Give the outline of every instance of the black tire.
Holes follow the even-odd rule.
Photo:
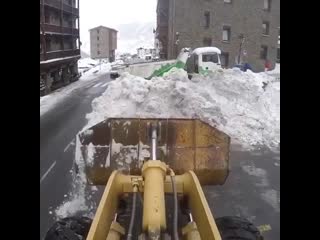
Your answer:
[[[69,217],[60,220],[54,223],[52,226],[48,231],[44,239],[45,240],[85,240],[89,231],[92,221],[90,218],[84,217]]]
[[[222,240],[263,240],[263,238],[259,230],[250,222],[246,219],[240,217],[234,216],[229,216],[225,217],[222,217],[215,220],[221,236]]]

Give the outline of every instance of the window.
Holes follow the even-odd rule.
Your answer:
[[[100,55],[100,51],[97,51],[97,55]]]
[[[265,35],[269,35],[269,22],[264,21],[262,25],[263,33],[261,34]]]
[[[271,0],[264,0],[264,10],[270,11],[271,7]]]
[[[230,41],[231,29],[229,26],[223,26],[223,30],[222,39],[224,41],[228,41],[228,42]]]
[[[232,0],[224,0],[224,3],[232,3]]]
[[[205,54],[203,55],[202,56],[202,62],[209,62],[218,63],[218,58],[217,54]]]
[[[44,23],[49,23],[50,21],[50,16],[48,12],[46,11],[45,10],[45,14],[44,18],[45,17],[44,21],[46,22]]]
[[[221,57],[221,66],[225,68],[228,67],[229,63],[229,53],[227,52],[222,52]]]
[[[99,41],[99,36],[97,36],[97,40]]]
[[[261,46],[260,57],[261,59],[266,60],[267,58],[268,47],[264,45]]]
[[[212,38],[207,38],[207,37],[203,39],[203,45],[206,46],[212,46]]]
[[[210,12],[206,11],[204,15],[205,19],[204,18],[205,23],[204,21],[204,26],[205,28],[209,28],[210,24]]]

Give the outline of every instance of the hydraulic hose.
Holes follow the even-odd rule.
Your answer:
[[[137,192],[135,191],[134,190],[133,195],[132,210],[130,222],[127,236],[127,240],[131,240],[132,238],[132,232],[135,218],[136,208],[136,204]]]
[[[178,231],[178,202],[176,186],[175,180],[175,176],[173,174],[169,177],[171,177],[171,181],[172,185],[174,200],[174,206],[173,223],[173,236],[174,240],[179,240]]]

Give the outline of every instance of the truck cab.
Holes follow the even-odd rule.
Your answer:
[[[192,51],[187,61],[186,65],[186,69],[189,75],[198,74],[206,75],[207,74],[211,71],[211,72],[217,69],[221,68],[221,59],[220,61],[221,50],[215,47],[204,47],[200,48],[197,48]]]

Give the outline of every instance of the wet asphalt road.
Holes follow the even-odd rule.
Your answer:
[[[260,226],[266,231],[263,234],[266,240],[276,240],[280,239],[280,156],[279,152],[272,152],[264,148],[254,151],[245,151],[236,146],[232,146],[231,159],[230,158],[231,171],[227,180],[223,186],[205,186],[204,191],[213,214],[216,217],[235,215],[245,217],[252,221],[255,225]],[[91,111],[91,103],[93,99],[101,95],[107,87],[103,84],[110,81],[109,75],[104,77],[94,80],[89,84],[82,88],[75,91],[64,102],[57,106],[49,112],[40,117],[40,239],[42,239],[48,229],[54,221],[52,211],[64,201],[70,192],[72,180],[71,173],[74,155],[74,137],[87,123],[85,115]]]
[[[41,240],[49,227],[53,222],[53,210],[63,202],[67,196],[71,187],[72,178],[70,171],[72,167],[74,156],[74,148],[72,148],[73,140],[77,133],[86,125],[87,121],[85,115],[91,111],[91,103],[93,99],[101,95],[106,89],[105,83],[110,82],[109,74],[92,81],[83,87],[76,90],[64,101],[48,112],[40,117],[40,238]]]

